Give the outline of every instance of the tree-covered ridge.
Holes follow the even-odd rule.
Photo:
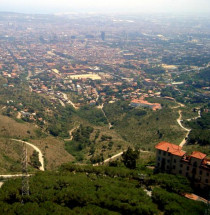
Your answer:
[[[203,214],[206,207],[204,203],[194,201],[186,199],[178,194],[190,191],[190,185],[186,178],[166,174],[150,175],[144,175],[140,174],[139,170],[132,170],[125,168],[99,166],[99,167],[64,164],[58,172],[46,172],[38,173],[34,176],[30,177],[30,195],[23,198],[25,204],[21,204],[22,197],[21,194],[21,179],[11,180],[5,183],[0,190],[0,214],[25,214],[30,215],[41,214],[45,215],[50,214],[110,214],[140,214],[144,215],[151,214],[167,214]],[[152,187],[152,197],[148,196],[144,190],[147,187]]]

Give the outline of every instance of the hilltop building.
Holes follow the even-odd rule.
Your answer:
[[[207,158],[205,154],[198,151],[195,151],[190,154],[192,155],[188,155],[181,149],[183,148],[179,146],[171,143],[165,142],[160,142],[154,147],[157,149],[156,158],[156,168],[161,171],[170,173],[175,174],[180,174],[186,177],[193,182],[196,186],[201,188],[204,189],[210,187],[210,159]]]

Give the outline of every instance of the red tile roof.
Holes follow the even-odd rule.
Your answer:
[[[193,151],[191,155],[189,156],[199,159],[204,159],[206,156],[207,155],[198,151]]]
[[[174,155],[181,156],[181,158],[184,154],[185,156],[185,152],[181,150],[183,148],[179,146],[171,143],[165,142],[164,141],[159,143],[154,147],[157,149],[168,152]]]

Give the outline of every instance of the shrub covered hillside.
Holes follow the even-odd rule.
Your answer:
[[[177,193],[190,190],[188,182],[184,181],[184,186],[180,186],[179,181],[183,182],[183,179],[176,178],[176,176],[167,177],[167,175],[158,177],[145,176],[143,184],[140,176],[139,171],[120,167],[100,167],[69,165],[64,165],[59,172],[47,172],[39,173],[30,178],[30,196],[24,196],[24,204],[21,203],[22,198],[21,193],[21,179],[11,180],[5,183],[0,190],[0,214],[35,215],[82,214],[130,214],[128,215],[136,214],[148,215],[157,214],[189,214],[191,215],[204,214],[205,204],[186,199]],[[144,190],[147,186],[155,187],[152,196],[148,196]],[[171,187],[169,182],[166,187],[164,181],[170,180],[171,184],[176,183],[179,189],[175,189]],[[164,189],[167,187],[170,191],[170,193]]]

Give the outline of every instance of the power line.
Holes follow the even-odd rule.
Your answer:
[[[24,196],[29,196],[29,180],[28,176],[27,163],[27,152],[26,145],[23,141],[23,145],[22,160],[22,203],[24,203]]]

